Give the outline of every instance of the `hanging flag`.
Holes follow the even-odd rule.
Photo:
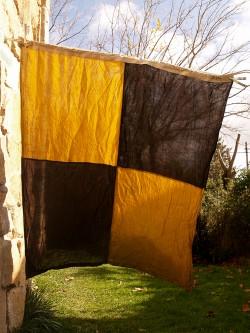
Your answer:
[[[21,60],[22,134],[22,171],[23,199],[28,276],[48,269],[70,265],[96,265],[104,263],[136,268],[180,285],[189,290],[192,286],[192,244],[199,210],[212,156],[215,150],[228,96],[232,83],[230,75],[220,76],[195,72],[174,66],[112,55],[77,50],[49,45],[30,42],[22,47]]]

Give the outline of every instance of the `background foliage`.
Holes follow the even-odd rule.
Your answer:
[[[242,256],[248,258],[250,251],[250,171],[246,169],[239,170],[235,179],[231,179],[226,190],[223,185],[223,172],[221,168],[217,154],[215,154],[211,163],[209,176],[205,193],[203,199],[199,217],[198,218],[196,238],[194,244],[194,253],[199,255],[204,258],[215,263],[230,259],[237,259]],[[223,151],[226,156],[226,148],[224,145]]]

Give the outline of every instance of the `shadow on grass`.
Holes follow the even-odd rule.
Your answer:
[[[92,266],[94,267],[88,266],[78,267],[78,270],[72,274],[72,276],[77,277],[90,277],[94,279],[98,279],[102,280],[106,278],[107,277],[111,277],[119,280],[120,275],[125,274],[127,275],[129,268],[127,268],[119,267],[119,271],[113,269],[113,267],[109,265],[101,265],[99,266]],[[135,270],[131,269],[131,273]]]
[[[250,314],[242,312],[241,308],[243,303],[247,303],[249,297],[239,286],[240,282],[246,285],[250,282],[246,274],[241,274],[236,271],[232,272],[224,268],[209,267],[196,269],[193,275],[197,281],[197,285],[192,292],[188,292],[183,289],[132,269],[122,268],[117,268],[108,265],[92,268],[88,267],[75,269],[69,272],[75,281],[94,281],[96,285],[91,292],[91,301],[96,300],[89,311],[89,301],[86,297],[86,306],[79,307],[70,313],[60,315],[61,320],[64,327],[62,333],[134,333],[138,332],[159,333],[192,333],[201,332],[250,333]],[[86,284],[86,290],[91,289],[91,285]],[[81,298],[81,294],[75,294],[75,298]],[[86,292],[82,288],[82,293]]]
[[[121,316],[118,318],[104,318],[96,319],[73,317],[70,316],[62,318],[62,324],[65,329],[61,332],[74,333],[78,332],[93,333],[112,333],[116,332],[123,333],[148,332],[153,333],[186,333],[207,332],[212,333],[216,332],[231,333],[250,333],[249,316],[246,314],[242,314],[240,319],[239,314],[231,316],[231,312],[226,314],[222,312],[216,313],[214,317],[207,316],[206,312],[213,313],[210,309],[215,307],[206,307],[202,310],[188,304],[171,305],[171,302],[160,307],[157,299],[152,299],[138,309],[137,315],[125,316]],[[178,308],[183,306],[188,308],[183,311]]]

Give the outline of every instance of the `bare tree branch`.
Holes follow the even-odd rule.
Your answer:
[[[246,38],[239,42],[235,37],[239,27],[239,15],[244,11],[244,7],[249,0],[230,1],[226,0],[143,0],[142,4],[137,4],[131,0],[117,0],[113,4],[101,2],[94,10],[83,11],[76,0],[51,0],[51,22],[50,29],[52,42],[76,47],[80,46],[102,52],[109,52],[138,57],[142,59],[149,59],[166,62],[180,66],[203,71],[227,72],[238,71],[244,62],[249,59],[250,49],[250,40]],[[249,101],[243,99],[249,89],[248,85],[234,82],[226,112],[224,117],[235,116],[241,118],[250,119]]]
[[[238,149],[239,142],[240,138],[240,134],[238,134],[235,144],[234,152],[231,158],[230,151],[229,147],[226,151],[227,162],[223,159],[222,154],[221,148],[220,146],[217,150],[218,157],[223,171],[223,179],[224,187],[227,189],[229,182],[235,177],[236,173],[236,171],[234,167],[234,163]]]

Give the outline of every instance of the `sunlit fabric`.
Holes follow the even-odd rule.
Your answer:
[[[186,286],[188,280],[191,284],[192,259],[191,247],[194,235],[197,215],[200,206],[203,190],[192,185],[176,180],[150,173],[127,168],[125,169],[118,167],[116,187],[114,203],[113,218],[109,259],[112,264],[122,264],[129,267],[137,268],[162,278]]]
[[[31,42],[22,47],[21,62],[22,136],[22,176],[27,265],[27,274],[31,276],[47,269],[71,265],[97,265],[105,263],[135,268],[191,289],[192,285],[192,243],[201,201],[208,174],[210,162],[215,149],[231,84],[230,76],[219,76],[194,72],[174,66],[110,55],[53,46]]]

